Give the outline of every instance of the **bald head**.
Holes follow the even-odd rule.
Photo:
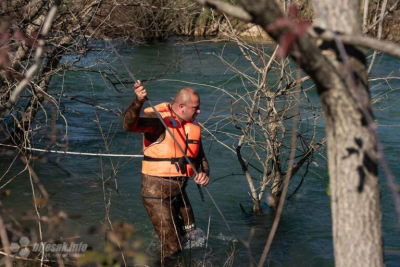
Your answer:
[[[197,92],[191,88],[185,87],[179,90],[175,96],[172,104],[172,108],[173,110],[182,120],[187,121],[193,121],[197,115],[198,114],[200,113],[200,98]]]
[[[198,98],[199,96],[196,91],[191,88],[187,87],[183,87],[185,88],[181,88],[176,94],[173,102],[179,104],[187,104],[195,98],[197,97]]]

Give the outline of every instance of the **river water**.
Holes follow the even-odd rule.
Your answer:
[[[60,155],[45,153],[34,164],[33,168],[48,191],[53,205],[76,218],[64,220],[59,234],[61,238],[76,237],[75,243],[83,242],[98,250],[103,249],[104,236],[99,230],[88,234],[88,229],[106,224],[106,205],[112,221],[124,221],[135,226],[134,240],[141,240],[142,244],[137,250],[153,255],[157,254],[158,242],[146,213],[141,203],[140,188],[141,158],[73,155]],[[59,117],[56,122],[59,143],[68,144],[68,150],[74,152],[105,153],[141,155],[141,135],[123,132],[122,125],[122,113],[133,98],[132,84],[113,86],[108,79],[116,82],[115,74],[125,82],[130,78],[121,64],[109,50],[103,51],[104,45],[97,42],[75,70],[61,73],[52,80],[51,92],[56,99],[61,99],[60,109],[64,117]],[[229,148],[236,148],[231,135],[241,134],[229,124],[229,105],[231,100],[224,92],[242,92],[244,83],[220,61],[218,54],[237,65],[243,71],[250,71],[248,65],[235,44],[207,42],[181,43],[177,39],[166,43],[134,47],[130,45],[120,46],[119,51],[136,78],[149,81],[145,82],[152,104],[170,100],[179,87],[188,86],[196,88],[201,97],[201,113],[197,118],[214,131]],[[207,195],[205,204],[201,201],[194,182],[189,183],[188,191],[195,214],[200,237],[199,242],[192,244],[192,249],[185,249],[186,266],[197,266],[204,261],[207,266],[223,266],[229,259],[233,261],[233,266],[248,266],[251,257],[258,263],[275,216],[263,202],[264,216],[258,217],[242,212],[240,204],[247,210],[251,209],[249,190],[235,154],[214,140],[211,135],[204,133],[203,144],[210,163],[212,183],[207,187],[238,238],[249,241],[248,249],[242,242],[232,242],[232,235]],[[321,151],[316,157],[301,188],[293,198],[287,202],[265,266],[334,266],[331,227],[330,199],[327,193],[329,182],[326,168],[325,151]],[[399,183],[399,159],[400,136],[397,132],[400,128],[399,80],[379,81],[373,83],[371,95],[378,101],[373,105],[379,126],[378,131],[393,173]],[[380,171],[382,194],[382,214],[386,266],[400,266],[400,233],[394,208],[393,199],[388,189],[386,179]],[[31,186],[26,171],[4,186],[6,182],[25,167],[17,160],[10,171],[1,181],[1,187],[11,190],[11,195],[4,199],[4,206],[18,213],[33,212]],[[379,59],[380,67],[373,71],[371,77],[400,76],[400,60],[385,56]],[[46,116],[42,112],[38,117],[41,126],[34,138],[33,147],[42,148],[50,143],[49,135],[51,128],[45,126]],[[2,156],[0,166],[1,177],[12,161],[13,156]],[[315,89],[310,89],[308,94],[316,110],[319,105]],[[319,138],[324,135],[322,116],[318,121]],[[293,180],[289,189],[291,193],[300,181],[300,176]],[[85,70],[107,71],[107,76]],[[103,191],[103,178],[117,177],[106,181]],[[65,59],[65,63],[76,58],[72,56]],[[81,101],[102,107],[96,108]],[[209,236],[207,242],[205,237],[209,228]],[[222,128],[229,133],[216,131]],[[65,96],[76,97],[72,101]],[[60,150],[58,145],[51,149]],[[106,150],[104,139],[108,142]],[[47,120],[52,116],[49,111]]]

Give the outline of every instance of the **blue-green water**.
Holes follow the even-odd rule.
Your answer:
[[[77,242],[84,242],[99,250],[104,243],[102,234],[88,234],[86,230],[93,226],[99,228],[106,223],[106,206],[109,200],[111,221],[123,220],[135,226],[136,232],[135,237],[143,240],[142,250],[152,254],[158,253],[158,242],[146,213],[141,203],[140,190],[141,158],[114,158],[91,156],[46,154],[40,159],[36,160],[33,168],[48,191],[53,205],[69,214],[80,215],[78,219],[68,219],[62,223],[62,238],[77,236]],[[251,85],[240,80],[217,56],[222,55],[231,62],[235,61],[241,71],[249,71],[249,67],[234,43],[215,43],[209,42],[180,44],[172,41],[167,43],[132,48],[129,44],[119,50],[128,66],[138,79],[147,80],[146,87],[153,104],[170,100],[178,89],[184,86],[194,87],[201,95],[201,112],[198,119],[213,130],[229,125],[223,129],[238,136],[240,132],[230,125],[229,114],[230,99],[221,89],[231,92],[243,92],[245,85],[250,91]],[[211,168],[211,180],[216,180],[207,187],[220,207],[237,237],[250,242],[249,250],[241,243],[230,243],[232,236],[208,196],[205,203],[201,202],[196,186],[191,181],[188,191],[195,212],[197,225],[203,232],[207,232],[209,217],[211,222],[208,246],[197,246],[191,250],[191,266],[196,266],[205,259],[209,266],[223,266],[231,252],[235,252],[232,266],[248,266],[250,255],[258,263],[274,218],[264,202],[265,213],[263,217],[257,217],[241,212],[240,203],[247,210],[251,209],[249,190],[235,154],[218,143],[208,134],[204,132],[203,143]],[[68,151],[98,153],[141,154],[141,134],[125,133],[121,127],[122,117],[115,114],[124,111],[133,98],[132,84],[113,87],[105,77],[97,73],[80,71],[67,71],[54,78],[50,92],[58,99],[57,92],[115,111],[110,112],[62,97],[60,109],[67,122],[60,116],[57,121],[59,143],[68,144]],[[334,266],[331,227],[330,201],[327,191],[328,179],[324,157],[325,151],[317,154],[305,181],[299,191],[285,206],[280,224],[266,262],[266,266]],[[399,80],[393,80],[374,86],[371,93],[373,97],[384,96],[374,106],[379,128],[379,134],[385,149],[385,153],[398,184],[400,168],[397,163],[399,155],[400,138],[397,132],[400,126]],[[381,173],[383,225],[385,248],[385,258],[387,266],[400,266],[400,230],[396,225],[397,220],[392,197],[387,187],[385,178]],[[26,171],[2,189],[11,189],[11,195],[4,199],[4,206],[18,212],[33,210],[31,187]],[[90,52],[81,63],[80,67],[107,71],[110,79],[117,81],[110,73],[114,72],[120,79],[129,80],[128,74],[111,52]],[[400,60],[383,56],[378,67],[371,76],[383,77],[393,72],[392,76],[400,76]],[[47,116],[42,113],[37,117],[42,126],[34,137],[33,145],[38,148],[48,145],[50,129],[43,126]],[[17,160],[12,169],[0,182],[0,187],[10,178],[23,169],[24,165]],[[104,196],[102,180],[114,175],[111,165],[117,170],[116,177],[119,194],[115,190],[115,182],[111,179],[106,183]],[[228,135],[218,132],[218,136],[232,149],[237,144]],[[12,161],[12,157],[3,156],[0,165],[1,176]],[[310,89],[308,94],[315,107],[319,106],[315,89]],[[316,123],[321,138],[324,134],[323,121],[321,117]],[[299,184],[301,171],[292,181],[289,193]],[[101,133],[108,138],[109,152],[108,153]],[[100,60],[110,63],[107,68],[103,64],[95,65]],[[95,48],[104,48],[100,42]],[[56,146],[52,149],[62,149]]]

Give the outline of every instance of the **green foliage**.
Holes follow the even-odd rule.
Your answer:
[[[331,191],[329,181],[326,185],[326,194],[327,196],[331,196]]]

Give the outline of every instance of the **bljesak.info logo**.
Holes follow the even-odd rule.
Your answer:
[[[46,253],[74,254],[79,253],[83,253],[88,249],[88,245],[84,243],[65,242],[61,243],[51,243],[43,242],[39,243],[35,242],[30,244],[30,240],[26,237],[21,237],[17,244],[15,241],[10,244],[10,249],[13,255],[19,256],[24,258],[28,258],[31,253],[35,254],[43,252]]]

